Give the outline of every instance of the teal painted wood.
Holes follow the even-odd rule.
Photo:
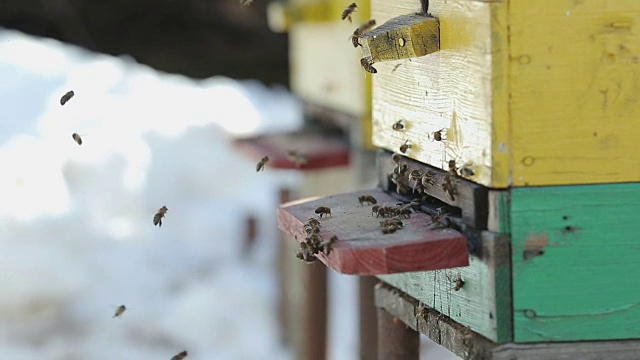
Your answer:
[[[377,276],[382,280],[398,288],[430,307],[491,340],[500,343],[512,341],[512,313],[510,283],[509,250],[508,237],[484,231],[482,238],[483,248],[483,257],[470,256],[469,266],[456,268],[424,272],[417,272]],[[454,281],[459,277],[465,281],[464,286],[458,291],[454,290]]]
[[[519,188],[511,190],[511,208],[514,327],[514,342],[594,340],[640,338],[640,282],[638,278],[640,271],[640,183]]]

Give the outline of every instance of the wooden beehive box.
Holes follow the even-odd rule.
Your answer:
[[[373,75],[373,144],[396,152],[406,140],[412,145],[406,155],[424,163],[446,169],[448,160],[453,159],[460,165],[467,163],[474,170],[473,181],[489,187],[527,186],[602,183],[637,181],[640,177],[640,157],[626,156],[640,149],[640,2],[633,0],[602,1],[588,0],[543,0],[534,2],[511,0],[430,0],[428,11],[439,22],[440,50],[426,56],[375,63],[378,74]],[[382,24],[394,18],[420,12],[427,0],[372,0],[372,17]],[[405,121],[406,131],[393,131],[392,124],[399,120]],[[444,141],[434,141],[433,133],[442,129]]]

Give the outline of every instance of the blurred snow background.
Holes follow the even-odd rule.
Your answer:
[[[100,360],[105,359],[137,360],[166,359],[187,348],[190,359],[291,359],[291,354],[280,345],[275,311],[277,291],[273,261],[277,231],[275,215],[278,188],[284,184],[293,186],[301,180],[293,173],[255,172],[255,162],[233,152],[232,137],[295,130],[302,125],[302,106],[283,88],[268,88],[256,81],[235,81],[221,76],[198,82],[181,76],[160,73],[129,59],[97,54],[51,40],[0,29],[0,260],[0,359]],[[355,278],[330,273],[332,301],[348,306],[340,314],[332,313],[329,323],[331,360],[357,359],[356,297]],[[245,223],[247,215],[258,217],[258,237],[254,250],[246,254],[243,244],[246,234]],[[163,204],[170,208],[161,228],[152,226],[152,217]],[[112,319],[116,306],[126,304],[127,310],[121,318]],[[62,107],[58,100],[70,89],[76,95]],[[79,147],[70,136],[75,132],[82,136],[84,143]]]
[[[91,53],[49,39],[39,39],[11,31],[0,31],[0,301],[0,359],[124,359],[167,359],[185,348],[192,359],[286,359],[290,357],[279,345],[275,314],[276,284],[272,268],[273,248],[277,235],[275,215],[277,184],[298,182],[295,174],[255,173],[255,163],[233,152],[229,134],[236,136],[296,129],[302,124],[301,105],[285,90],[250,81],[240,82],[221,77],[198,82],[179,76],[160,73],[127,59]],[[244,254],[245,220],[250,213],[258,218],[259,234],[255,251]],[[169,210],[161,229],[152,225],[153,214],[165,203]],[[65,106],[60,106],[59,98],[70,89],[76,94]],[[120,303],[128,307],[122,318],[112,319],[113,312]],[[75,131],[83,137],[83,146],[78,146],[70,136]]]

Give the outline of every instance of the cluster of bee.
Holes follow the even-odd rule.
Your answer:
[[[399,203],[394,206],[386,205],[374,205],[371,210],[372,210],[372,215],[375,214],[377,219],[379,217],[388,218],[410,218],[412,213],[412,209],[417,203],[409,203],[407,204],[403,203]]]
[[[383,234],[387,234],[394,233],[399,229],[403,227],[403,223],[398,217],[394,217],[392,218],[386,219],[380,222],[381,230]]]
[[[325,241],[323,239],[320,235],[320,231],[321,223],[316,219],[312,217],[304,224],[303,228],[307,236],[304,241],[300,243],[300,247],[296,253],[296,257],[308,263],[316,262],[317,258],[317,254],[321,252],[326,255],[329,255],[333,246],[338,240],[337,236],[332,236],[329,240]]]
[[[424,194],[427,188],[436,185],[436,172],[432,171],[423,171],[416,169],[410,169],[408,164],[402,162],[402,157],[398,154],[394,154],[391,159],[396,164],[393,171],[390,175],[390,181],[396,185],[398,193],[403,194],[415,193]],[[455,200],[457,193],[456,185],[458,180],[454,177],[458,175],[458,169],[454,160],[449,160],[449,172],[444,176],[441,184],[443,191],[447,193],[451,200]],[[460,170],[465,172],[465,174],[469,174],[470,170]],[[413,186],[409,185],[413,182]],[[464,166],[462,169],[466,169]]]

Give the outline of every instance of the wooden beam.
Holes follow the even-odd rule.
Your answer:
[[[376,319],[376,309],[374,299],[374,287],[380,282],[375,276],[361,276],[359,279],[359,319],[360,337],[359,348],[360,360],[378,360],[377,351],[378,335]]]
[[[363,57],[371,58],[375,62],[405,59],[424,56],[435,52],[439,50],[439,25],[438,20],[431,16],[415,14],[401,16],[391,19],[380,26],[364,34],[360,39]]]
[[[377,317],[378,323],[378,358],[388,360],[418,360],[420,347],[419,337],[419,333],[406,325],[396,317],[383,309],[379,309]]]
[[[428,270],[465,266],[469,264],[467,239],[457,231],[450,228],[438,227],[430,216],[420,212],[411,214],[409,218],[401,218],[404,226],[395,232],[386,234],[382,232],[380,222],[384,219],[373,214],[371,206],[359,206],[358,197],[371,194],[376,200],[378,205],[396,206],[397,200],[379,189],[373,189],[318,198],[305,199],[281,205],[278,211],[278,220],[280,229],[294,237],[299,242],[303,242],[307,235],[302,228],[309,217],[319,218],[315,211],[319,206],[331,208],[331,215],[320,218],[320,235],[325,241],[336,235],[338,239],[329,255],[318,253],[317,257],[328,266],[341,273],[365,275],[371,275]]]
[[[561,360],[596,360],[605,359],[618,360],[635,359],[640,351],[640,340],[579,342],[563,342],[528,344],[518,344],[510,343],[499,345],[472,331],[449,318],[423,304],[399,290],[385,283],[376,286],[375,293],[376,305],[402,321],[411,328],[427,336],[465,360],[544,360],[548,359]]]

